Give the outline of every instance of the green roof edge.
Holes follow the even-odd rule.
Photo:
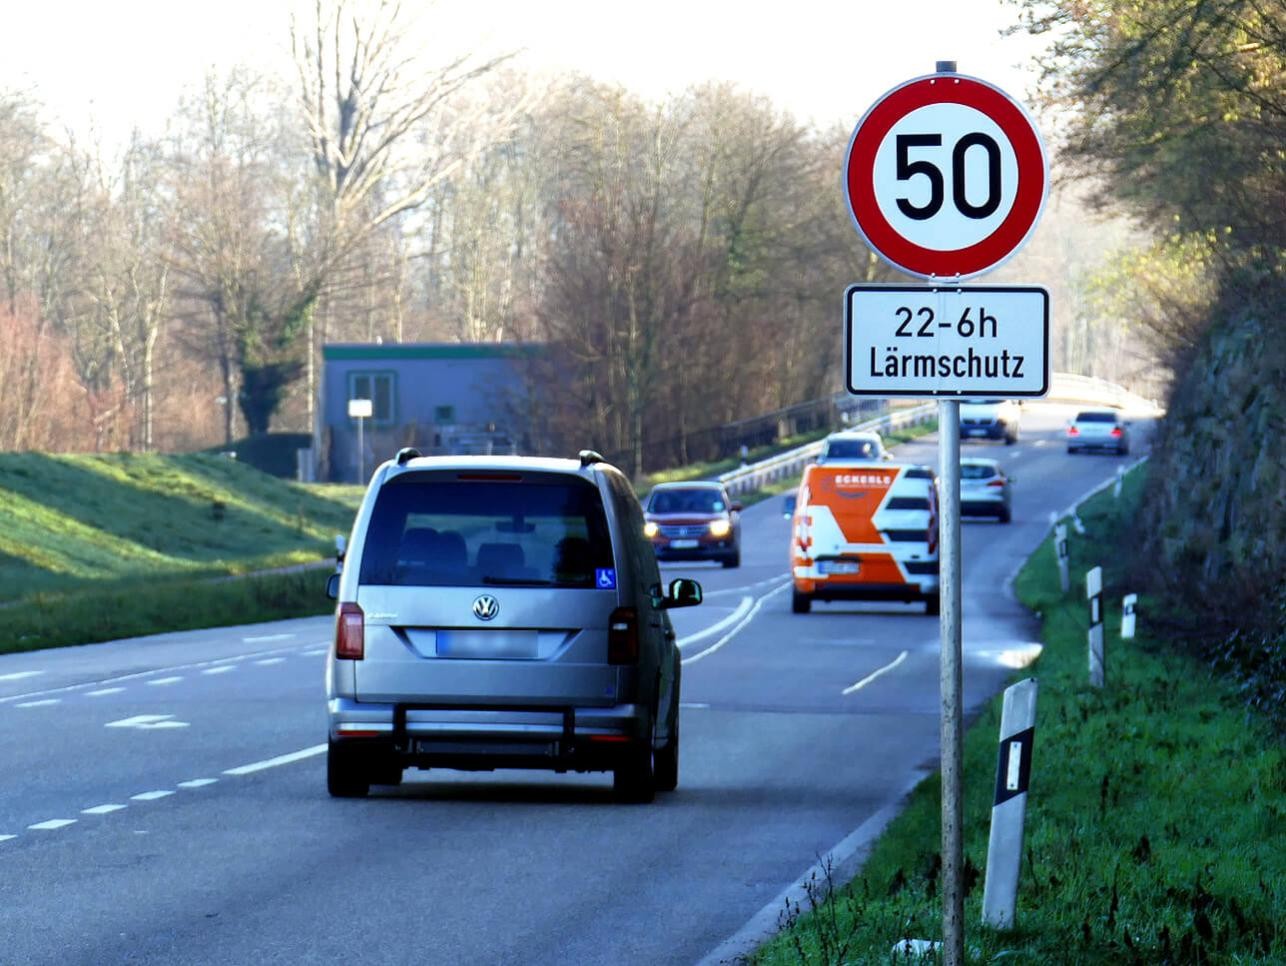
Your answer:
[[[392,344],[332,344],[323,346],[323,356],[324,360],[432,359],[523,358],[539,354],[543,347],[535,344],[503,343],[465,343],[447,344],[425,343],[396,343]]]

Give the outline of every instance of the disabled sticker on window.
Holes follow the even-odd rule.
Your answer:
[[[616,572],[614,568],[597,568],[595,572],[596,574],[596,585],[598,589],[615,589],[617,585],[616,578]]]

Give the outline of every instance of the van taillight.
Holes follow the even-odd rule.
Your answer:
[[[359,605],[353,601],[341,604],[337,617],[336,630],[336,654],[337,658],[360,660],[364,658],[364,613]]]
[[[608,660],[610,664],[633,664],[638,662],[639,655],[638,618],[636,609],[631,607],[622,607],[614,610],[609,617],[608,642]]]
[[[1122,430],[1119,426],[1114,428],[1110,431],[1110,435],[1115,438],[1118,438],[1122,436]]]
[[[992,480],[985,485],[989,487],[1001,488],[1006,485],[1006,481],[1004,478]]]

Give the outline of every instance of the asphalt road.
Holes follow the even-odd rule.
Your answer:
[[[688,963],[729,958],[774,925],[782,894],[828,849],[848,867],[912,785],[936,767],[938,736],[938,623],[915,604],[815,604],[811,615],[791,615],[786,570],[788,525],[777,497],[744,513],[742,567],[666,566],[666,574],[696,576],[706,588],[706,604],[674,615],[685,656],[680,787],[647,807],[614,804],[609,775],[409,772],[406,783],[363,800],[331,800],[325,792],[322,669],[332,621],[322,618],[195,632],[0,658],[0,963],[299,963],[356,959],[376,963]],[[1031,657],[1036,628],[1008,591],[1008,579],[1048,530],[1050,511],[1064,509],[1127,462],[1113,456],[1065,455],[1060,434],[1068,409],[1029,405],[1019,445],[965,443],[965,453],[997,456],[1017,479],[1013,524],[965,521],[965,705],[974,709]],[[933,438],[900,448],[898,458],[936,463]],[[1144,451],[1140,422],[1131,461]]]

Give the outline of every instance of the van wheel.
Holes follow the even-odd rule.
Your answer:
[[[669,792],[676,789],[678,782],[679,752],[680,747],[678,718],[677,714],[668,743],[654,756],[655,768],[655,784],[658,791]]]
[[[1009,507],[1002,507],[999,512],[998,517],[1000,523],[1006,524],[1011,522],[1011,511]]]
[[[936,616],[940,615],[940,594],[933,594],[925,597],[925,614],[931,616]]]
[[[647,803],[654,800],[658,782],[655,767],[655,758],[651,741],[645,741],[632,748],[614,770],[613,790],[617,801],[625,803]]]
[[[739,548],[730,556],[726,557],[721,561],[724,568],[730,569],[739,567],[741,562],[741,557]]]
[[[359,798],[369,795],[371,781],[363,761],[353,753],[353,749],[343,747],[332,740],[328,742],[327,763],[327,786],[329,794],[333,797],[344,798]]]
[[[810,612],[811,604],[811,596],[794,591],[792,593],[792,612],[798,614],[805,614]]]
[[[1004,440],[1006,446],[1012,446],[1017,442],[1018,438],[1017,430],[1012,433],[1006,433]]]

